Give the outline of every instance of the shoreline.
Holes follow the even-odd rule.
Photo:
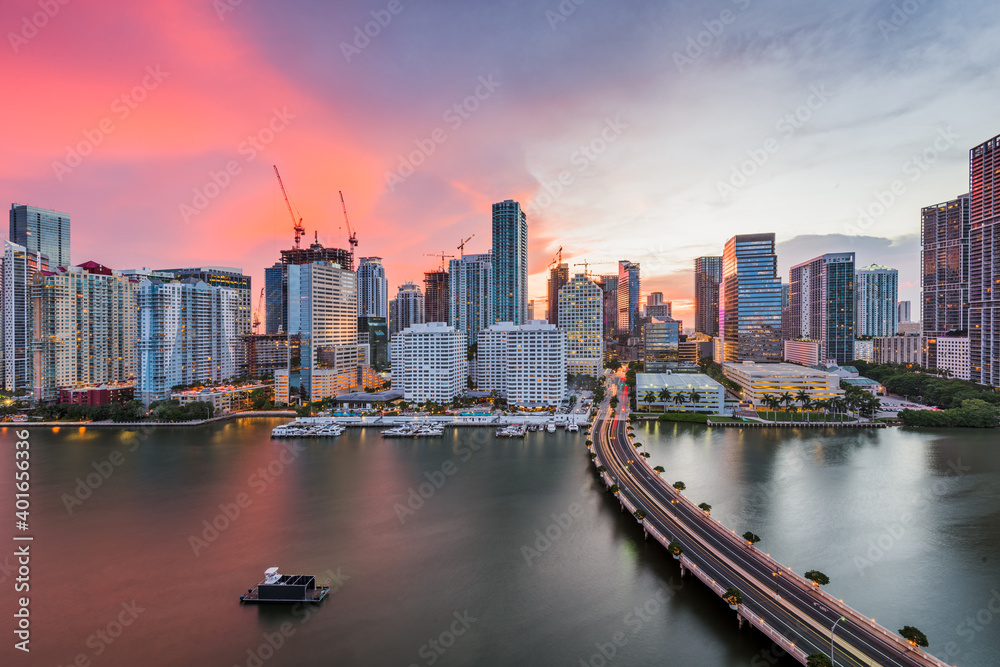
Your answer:
[[[233,412],[203,420],[179,422],[154,422],[150,421],[134,422],[93,421],[79,422],[5,422],[1,425],[17,428],[24,427],[43,427],[47,428],[64,426],[128,428],[135,427],[188,427],[199,426],[232,419],[264,417],[270,418],[281,417],[296,417],[296,413],[292,411],[267,411],[265,412]]]

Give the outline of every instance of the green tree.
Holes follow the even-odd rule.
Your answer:
[[[927,647],[929,643],[926,635],[916,628],[911,626],[905,626],[898,631],[903,638],[910,643],[916,646],[923,647]]]
[[[712,506],[707,503],[703,502],[697,506],[701,509],[707,514],[711,514],[710,513]]]
[[[674,489],[680,492],[684,491],[686,488],[685,482],[681,481],[677,481],[672,485]]]
[[[683,554],[684,551],[683,546],[678,542],[674,541],[669,543],[667,549],[673,556],[678,557]]]
[[[646,514],[644,510],[640,509],[638,509],[634,514],[635,518],[640,521],[644,520],[646,518]]]
[[[807,657],[807,667],[833,667],[830,659],[826,654],[816,653],[817,654],[812,654]]]
[[[757,543],[761,541],[760,537],[752,532],[747,531],[742,536],[745,541],[752,545]]]
[[[725,591],[723,597],[731,606],[738,606],[742,604],[743,600],[742,593],[737,588],[731,587]]]
[[[645,394],[644,401],[647,405],[651,407],[652,403],[655,402],[656,398],[653,392],[651,390]]]
[[[820,571],[811,570],[806,572],[803,576],[808,580],[812,581],[815,585],[820,586],[826,585],[830,583],[829,577]]]
[[[619,402],[617,396],[614,396],[610,399],[609,404],[612,410],[614,410],[618,408]]]
[[[658,473],[662,473],[666,471],[665,470],[662,466],[656,466],[655,468],[654,466],[654,471]]]

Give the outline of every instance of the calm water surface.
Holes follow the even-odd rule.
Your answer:
[[[282,420],[253,419],[194,429],[156,429],[145,433],[96,429],[33,430],[33,665],[69,665],[81,655],[93,665],[632,665],[751,666],[774,663],[769,644],[757,632],[737,631],[734,614],[695,580],[680,580],[674,563],[602,492],[589,468],[582,435],[533,433],[524,440],[498,440],[486,429],[451,430],[437,440],[383,440],[375,429],[353,430],[335,440],[271,441],[268,432]],[[911,432],[893,429],[871,432],[711,429],[687,425],[652,425],[636,432],[668,477],[685,481],[689,498],[713,505],[712,515],[740,533],[749,529],[764,538],[760,546],[799,572],[819,568],[832,578],[829,591],[893,630],[909,623],[929,634],[932,652],[958,666],[996,665],[1000,647],[1000,447],[995,431]],[[271,566],[332,581],[337,591],[318,609],[241,607],[237,598]],[[78,481],[113,470],[88,496]],[[0,463],[8,499],[12,456]],[[13,445],[10,428],[1,437]]]

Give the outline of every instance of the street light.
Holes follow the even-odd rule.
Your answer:
[[[835,667],[834,654],[834,634],[836,626],[842,621],[847,620],[843,617],[840,617],[834,624],[831,630],[831,667]]]

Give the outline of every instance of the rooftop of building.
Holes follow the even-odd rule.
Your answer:
[[[557,330],[556,325],[550,323],[546,320],[542,319],[534,319],[520,325],[516,325],[512,322],[498,322],[485,329],[488,331],[553,331]]]
[[[371,403],[378,402],[390,402],[404,397],[405,393],[402,389],[389,389],[381,392],[354,392],[337,396],[334,400],[341,403],[354,402],[367,402]]]
[[[862,387],[873,386],[881,386],[881,383],[866,377],[854,377],[852,378],[842,378],[842,382],[849,385]]]
[[[637,397],[641,397],[643,391],[656,391],[662,389],[673,390],[722,389],[722,385],[707,375],[691,373],[636,373],[636,387]]]
[[[183,391],[171,392],[171,396],[182,396],[220,394],[245,391],[251,391],[262,388],[270,387],[270,384],[249,384],[245,385],[226,385],[206,387],[184,390]]]
[[[760,363],[748,362],[726,362],[722,364],[724,369],[757,377],[776,376],[805,376],[836,375],[824,368],[812,368],[790,363]]]

